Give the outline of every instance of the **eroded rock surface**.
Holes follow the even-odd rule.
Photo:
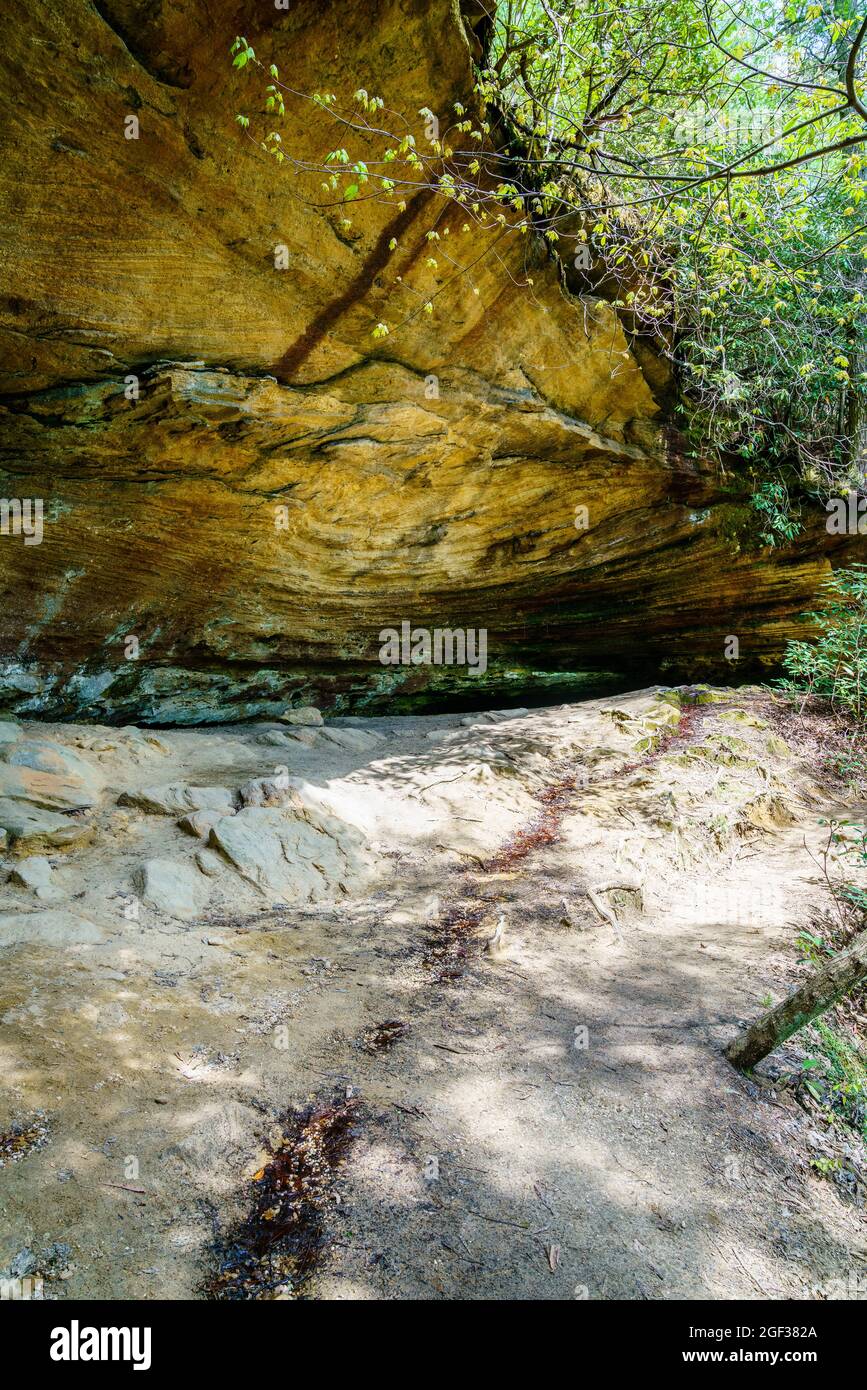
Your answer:
[[[98,926],[74,913],[56,909],[47,909],[28,913],[0,912],[0,946],[6,947],[23,946],[68,948],[83,945],[93,945],[102,941],[105,934]]]
[[[292,902],[306,902],[324,899],[358,886],[362,877],[354,861],[361,846],[361,837],[331,817],[319,815],[307,808],[301,812],[283,811],[265,806],[244,807],[235,817],[219,820],[210,832],[209,845],[220,852],[247,881],[270,894]]]
[[[41,846],[67,846],[91,837],[91,827],[87,822],[72,819],[53,811],[43,809],[29,800],[0,798],[0,822],[10,843],[17,850],[33,851]]]
[[[133,806],[152,814],[178,816],[188,812],[213,812],[219,815],[231,815],[235,808],[234,797],[228,789],[223,787],[200,787],[181,784],[168,784],[163,786],[152,786],[133,791],[123,793],[118,800],[120,805]]]
[[[361,85],[401,113],[471,104],[477,40],[448,0],[414,3],[269,6],[213,0],[206,25],[192,0],[157,9],[143,0],[71,1],[63,6],[22,5],[4,44],[0,85],[8,103],[0,164],[4,248],[0,263],[0,463],[5,496],[45,500],[42,543],[0,537],[2,701],[26,714],[169,723],[269,715],[314,698],[332,709],[459,695],[475,706],[513,693],[517,684],[565,692],[726,672],[725,638],[740,636],[740,676],[775,663],[844,540],[827,537],[824,512],[806,513],[804,535],[785,552],[760,551],[744,488],[677,448],[659,405],[660,365],[631,345],[610,303],[566,295],[544,246],[505,241],[489,256],[481,233],[461,234],[462,216],[437,210],[426,193],[408,198],[406,212],[360,200],[349,234],[321,199],[318,176],[296,178],[243,136],[234,118],[253,90],[229,68],[228,47],[240,27],[266,63],[274,59],[302,93],[328,82],[342,101]],[[488,670],[379,664],[379,631],[405,620],[419,626],[488,630]],[[299,157],[319,162],[337,138],[327,115],[293,98],[283,139]],[[422,249],[433,218],[471,275],[427,268]],[[432,317],[404,312],[421,297],[436,302]],[[370,337],[381,319],[395,324],[384,343]],[[289,270],[275,269],[276,245],[288,248]],[[123,137],[128,114],[139,120],[138,140]],[[575,529],[578,507],[588,508],[587,529]]]
[[[44,901],[56,900],[60,895],[53,882],[51,863],[46,857],[34,855],[26,858],[15,865],[9,876],[10,882],[16,883],[33,892],[36,897]]]
[[[181,919],[197,916],[205,907],[208,897],[208,886],[196,867],[166,859],[149,859],[144,862],[134,875],[133,883],[146,904],[167,915]]]

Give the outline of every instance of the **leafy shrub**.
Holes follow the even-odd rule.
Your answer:
[[[788,691],[829,698],[835,708],[854,716],[858,721],[867,722],[867,566],[856,564],[852,568],[836,570],[823,586],[829,600],[820,612],[807,614],[821,631],[817,642],[794,641],[789,643],[782,662],[789,677],[780,683]]]
[[[752,507],[759,514],[763,528],[761,538],[766,545],[775,546],[786,543],[794,539],[803,530],[798,516],[794,514],[787,487],[784,482],[768,480],[764,482],[752,498]]]
[[[816,1021],[811,1031],[818,1043],[818,1057],[806,1057],[802,1063],[803,1072],[811,1074],[804,1082],[813,1098],[833,1113],[838,1115],[867,1142],[867,1057],[857,1039],[847,1033],[841,1028],[833,1029],[823,1021]]]

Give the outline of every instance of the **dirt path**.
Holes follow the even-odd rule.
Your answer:
[[[415,1018],[414,1036],[388,1057],[352,1067],[352,1080],[378,1118],[352,1169],[352,1242],[339,1242],[338,1257],[321,1286],[321,1296],[548,1298],[804,1298],[840,1282],[866,1296],[867,1233],[861,1212],[845,1208],[808,1169],[810,1122],[793,1102],[734,1073],[719,1052],[743,1016],[745,976],[755,998],[791,972],[791,941],[821,886],[798,825],[764,838],[760,862],[744,874],[737,845],[728,864],[710,850],[711,865],[655,885],[627,925],[576,909],[576,853],[583,836],[582,810],[566,812],[556,833],[544,811],[482,871],[463,880],[464,900],[445,915],[461,923],[487,900],[494,916],[506,908],[510,959],[492,963],[477,948],[456,989],[439,992],[423,982],[409,1007],[397,988],[383,1004]],[[700,741],[727,706],[696,710],[633,766],[639,786],[660,758]],[[608,815],[641,822],[634,792],[618,768],[575,794],[562,767],[557,789],[586,804],[605,790]],[[630,875],[614,864],[610,878],[626,882]]]
[[[365,836],[378,866],[366,894],[332,905],[251,909],[232,878],[205,917],[182,923],[152,914],[98,946],[7,950],[0,1008],[11,1120],[46,1112],[49,1141],[0,1171],[0,1266],[23,1268],[28,1250],[50,1297],[195,1297],[213,1276],[228,1237],[251,1212],[263,1172],[291,1126],[280,1118],[305,1104],[353,1104],[350,1140],[314,1195],[317,1249],[300,1292],[316,1298],[810,1298],[818,1287],[867,1291],[867,1238],[862,1204],[810,1169],[816,1126],[787,1090],[739,1078],[719,1049],[769,991],[777,998],[796,972],[795,936],[825,904],[825,889],[802,841],[818,847],[830,798],[809,761],[775,734],[761,702],[743,696],[696,707],[651,692],[504,718],[365,721],[388,740],[377,758],[311,751],[297,771]],[[199,784],[263,771],[260,729],[164,736],[173,772]],[[96,860],[103,894],[115,889],[109,837]],[[505,917],[503,947],[489,956],[482,942]]]

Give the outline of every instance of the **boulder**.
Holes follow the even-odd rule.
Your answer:
[[[232,815],[235,809],[235,800],[231,791],[221,786],[197,787],[179,783],[145,787],[139,790],[123,792],[118,799],[118,804],[135,807],[151,814],[181,816],[191,812],[207,810],[222,815]]]
[[[146,905],[153,907],[169,916],[184,919],[196,916],[205,908],[209,894],[208,886],[198,871],[187,864],[165,859],[154,858],[146,861],[135,870],[133,877],[134,886]]]
[[[243,806],[290,806],[300,807],[302,803],[297,793],[285,776],[255,778],[239,788],[239,796]]]
[[[178,821],[178,827],[196,838],[207,839],[212,827],[222,816],[222,812],[211,810],[203,810],[189,813]]]
[[[382,741],[382,736],[370,731],[364,731],[354,728],[336,728],[330,726],[322,730],[322,738],[350,751],[355,752],[365,752],[369,751]]]
[[[265,893],[292,902],[319,901],[354,888],[360,883],[363,872],[363,841],[359,833],[326,813],[304,806],[299,809],[283,810],[266,806],[246,806],[234,818],[221,820],[211,831],[209,844],[224,856],[242,877]]]
[[[50,810],[72,810],[85,809],[93,805],[93,797],[77,783],[57,776],[28,768],[22,768],[0,765],[0,798],[17,800]]]
[[[34,855],[21,860],[12,870],[9,876],[11,882],[28,889],[42,900],[56,900],[62,895],[54,884],[51,866],[47,858]]]
[[[67,847],[90,839],[94,827],[87,821],[72,819],[22,800],[13,800],[3,797],[0,801],[0,824],[17,851],[23,848],[34,849],[48,847]]]
[[[321,726],[324,722],[323,717],[319,710],[312,706],[304,706],[284,711],[279,717],[282,721],[291,725],[306,726]]]
[[[294,727],[291,731],[287,732],[286,742],[298,744],[308,748],[313,748],[319,745],[321,735],[323,731],[319,729],[300,727]]]
[[[59,946],[100,943],[104,938],[104,932],[93,923],[70,912],[56,909],[22,913],[0,913],[0,947],[32,944]]]
[[[97,792],[103,789],[105,779],[102,771],[73,748],[52,740],[28,738],[14,743],[5,753],[4,761],[11,765],[28,767],[68,778],[76,777],[84,783],[91,783]]]
[[[72,749],[48,741],[26,740],[0,747],[6,757],[0,765],[0,797],[25,800],[50,810],[76,810],[90,808],[98,802],[105,783],[102,773]]]
[[[208,877],[216,877],[226,869],[225,861],[212,851],[203,847],[196,852],[195,859],[200,871]]]

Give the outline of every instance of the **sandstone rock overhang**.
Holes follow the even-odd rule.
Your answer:
[[[679,448],[614,309],[602,300],[567,295],[545,251],[512,242],[474,266],[472,278],[439,276],[436,314],[414,317],[383,342],[370,329],[426,276],[419,250],[434,214],[441,232],[457,216],[419,193],[403,211],[364,203],[348,236],[331,209],[310,207],[310,190],[241,136],[233,117],[243,101],[228,65],[228,45],[240,31],[302,91],[371,89],[405,112],[472,101],[473,38],[454,3],[293,4],[291,9],[215,0],[206,20],[191,0],[156,9],[142,0],[73,0],[62,8],[29,4],[9,29],[0,78],[8,110],[2,138],[3,245],[0,278],[0,488],[4,497],[44,501],[41,543],[0,535],[0,694],[9,708],[57,716],[182,723],[278,712],[292,695],[336,708],[507,701],[669,680],[755,678],[773,668],[834,558],[852,552],[852,539],[830,537],[818,506],[795,545],[773,553],[756,546],[744,488]],[[419,628],[486,629],[489,652],[484,676],[451,667],[381,665],[379,632],[406,621]],[[318,160],[334,141],[327,117],[306,105],[286,122],[296,152]],[[724,658],[729,635],[741,643],[737,667]],[[139,139],[125,139],[125,117],[138,116]],[[275,268],[275,244],[288,248],[288,268]],[[531,256],[533,291],[519,287]]]

